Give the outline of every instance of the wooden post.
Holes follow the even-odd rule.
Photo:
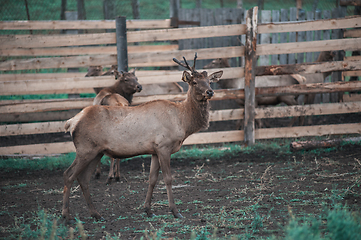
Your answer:
[[[116,35],[117,49],[117,53],[118,71],[128,71],[128,64],[127,45],[126,26],[126,17],[120,16],[116,18]]]
[[[247,16],[246,23],[247,29],[246,33],[245,56],[245,85],[244,89],[245,95],[245,103],[244,110],[245,108],[244,127],[244,136],[245,142],[249,147],[255,143],[255,71],[257,59],[256,56],[257,32],[257,27],[258,7],[255,7],[247,11]]]

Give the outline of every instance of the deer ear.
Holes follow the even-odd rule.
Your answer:
[[[219,71],[212,73],[209,77],[210,81],[213,82],[218,82],[223,74],[223,73],[222,69],[221,71]]]
[[[117,80],[121,77],[121,73],[118,72],[120,71],[114,70],[113,71],[115,78],[115,80]]]
[[[186,71],[184,71],[182,76],[182,80],[185,82],[189,83],[192,79],[192,78],[191,74]]]
[[[135,74],[136,69],[135,67],[131,73]]]

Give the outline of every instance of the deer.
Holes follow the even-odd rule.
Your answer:
[[[110,72],[115,75],[116,83],[109,87],[103,88],[96,96],[93,101],[93,105],[99,105],[122,106],[130,106],[134,93],[142,91],[142,85],[140,85],[136,76],[135,75],[135,69],[131,72],[125,72],[121,71],[120,73],[112,67],[108,72]],[[120,159],[113,159],[113,157],[110,161],[110,167],[107,179],[105,184],[110,184],[114,176],[117,182],[120,178],[120,168],[119,170]],[[96,169],[95,173],[95,177],[99,179],[101,172],[101,163],[99,163]]]
[[[151,84],[147,84],[145,88],[140,92],[135,93],[136,96],[153,95],[159,94],[178,93],[183,92],[183,88],[177,83],[175,82],[173,83],[165,83]],[[117,68],[117,66],[116,65],[112,65],[109,70],[103,73],[102,71],[103,67],[101,66],[90,66],[86,75],[86,77],[93,76],[99,76],[112,75]],[[95,93],[97,94],[104,88],[94,88]]]
[[[185,101],[175,102],[167,100],[156,100],[133,106],[107,106],[95,105],[86,107],[82,111],[66,122],[64,127],[66,132],[70,132],[76,151],[76,156],[72,164],[63,174],[64,182],[62,216],[70,221],[69,200],[72,185],[75,179],[80,185],[91,216],[98,220],[102,218],[92,203],[89,188],[89,183],[92,173],[103,155],[107,155],[113,158],[123,158],[147,154],[151,154],[151,161],[148,188],[144,204],[144,210],[148,218],[155,216],[151,208],[151,200],[154,188],[158,179],[159,172],[161,169],[166,187],[170,212],[177,218],[183,218],[176,207],[172,190],[172,180],[170,160],[172,154],[179,151],[185,139],[192,134],[203,129],[207,129],[209,125],[209,100],[214,96],[214,92],[210,86],[210,82],[217,82],[221,77],[224,71],[218,71],[208,75],[206,71],[196,72],[195,65],[197,54],[195,54],[193,67],[189,66],[184,56],[184,63],[173,57],[174,62],[187,69],[183,71],[181,79],[189,85]]]
[[[332,73],[314,73],[312,74],[294,74],[290,75],[268,76],[261,76],[256,78],[256,87],[286,86],[296,84],[315,83],[319,83],[323,82],[325,78]],[[297,100],[298,95],[285,95],[283,96],[256,97],[256,105],[261,106],[265,106],[276,105],[282,103],[284,103],[290,106],[298,105],[299,104]],[[228,89],[237,88],[237,89],[244,88],[244,78],[233,78],[235,79],[220,80],[218,83],[219,86],[224,89]],[[227,58],[218,58],[203,67],[204,69],[217,68],[224,68],[231,67]],[[322,51],[315,62],[321,62],[332,61],[335,55],[335,53],[331,51]],[[314,102],[315,94],[305,94],[304,104],[311,104]],[[239,105],[244,106],[244,99],[236,101]],[[290,122],[289,126],[292,126],[297,118],[295,118]],[[300,125],[304,125],[304,118],[300,118]],[[260,127],[262,125],[260,121],[256,121]]]

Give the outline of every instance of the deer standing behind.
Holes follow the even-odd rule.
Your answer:
[[[166,187],[170,210],[176,218],[182,218],[175,205],[172,190],[172,178],[170,166],[170,155],[180,150],[185,139],[190,135],[209,126],[209,100],[215,94],[208,83],[212,81],[218,81],[224,71],[215,72],[208,76],[207,72],[198,73],[195,69],[196,56],[195,55],[193,68],[189,66],[187,62],[183,63],[173,59],[177,63],[192,72],[184,71],[181,79],[189,85],[186,100],[179,102],[173,102],[166,100],[156,100],[132,107],[128,106],[123,107],[113,106],[90,106],[85,108],[74,117],[67,121],[65,125],[65,130],[71,133],[76,150],[76,158],[69,168],[64,173],[64,184],[62,216],[70,220],[69,205],[69,198],[72,184],[76,179],[81,187],[90,212],[91,216],[101,220],[101,216],[96,210],[91,200],[88,186],[93,171],[104,154],[114,158],[121,158],[147,154],[151,154],[151,163],[149,177],[149,184],[144,205],[144,209],[148,217],[154,216],[151,207],[151,198],[161,169]]]
[[[115,74],[116,83],[109,87],[101,89],[94,99],[93,104],[94,105],[122,106],[130,106],[134,93],[142,91],[142,85],[140,85],[136,76],[135,75],[135,69],[131,72],[119,72],[113,68],[111,71]],[[120,159],[113,159],[113,157],[110,161],[110,167],[107,179],[106,184],[110,184],[114,177],[118,182],[120,178],[120,170],[119,166],[120,162]],[[99,178],[101,173],[101,162],[99,162],[95,174],[96,178]]]
[[[332,73],[314,73],[312,74],[296,74],[288,75],[268,76],[264,76],[256,77],[256,81],[255,83],[256,87],[263,87],[286,86],[296,84],[319,83],[323,83],[325,78]],[[281,103],[284,103],[290,106],[298,105],[299,104],[297,100],[298,95],[285,95],[283,96],[278,96],[256,97],[256,106],[264,106],[277,105]],[[219,86],[224,89],[239,89],[244,88],[244,78],[233,78],[235,79],[220,80],[218,83]],[[226,68],[231,67],[228,58],[218,58],[203,67],[204,69],[219,68]],[[315,62],[321,62],[332,61],[336,53],[329,51],[325,51],[321,52],[318,58]],[[315,94],[306,94],[304,100],[304,104],[311,104],[314,102]],[[236,101],[240,106],[244,106],[244,101],[245,100],[241,99]],[[303,125],[304,121],[304,117],[300,117],[300,125]],[[289,126],[291,127],[297,118],[295,118],[290,122]],[[256,121],[260,127],[262,125],[261,121]]]

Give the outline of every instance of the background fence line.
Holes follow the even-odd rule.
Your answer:
[[[240,42],[244,41],[245,25],[242,21],[244,17],[241,8],[231,13],[225,9],[214,11],[198,9],[188,16],[190,21],[200,21],[200,27],[184,27],[173,29],[167,29],[132,31],[128,31],[128,43],[144,41],[146,45],[129,46],[129,60],[130,66],[142,66],[157,63],[161,66],[174,66],[170,62],[172,57],[180,58],[184,55],[187,59],[191,59],[197,50],[199,58],[205,60],[203,64],[215,57],[226,57],[233,58],[232,63],[235,67],[224,69],[224,79],[244,77],[243,59],[244,53],[244,46],[240,46]],[[261,55],[258,63],[271,64],[275,62],[282,64],[286,59],[288,64],[306,62],[317,54],[303,53],[300,49],[304,48],[304,41],[287,43],[280,53],[276,54],[274,39],[280,44],[286,33],[281,30],[295,24],[301,28],[302,32],[288,34],[287,38],[291,39],[296,36],[301,40],[314,40],[312,44],[316,44],[320,35],[324,44],[335,44],[331,47],[336,50],[345,50],[349,51],[361,49],[360,35],[353,39],[338,39],[340,34],[332,33],[341,28],[348,28],[357,27],[360,17],[335,20],[310,22],[280,23],[259,25],[259,34],[267,34],[260,37],[261,44],[257,46],[257,55]],[[109,86],[114,80],[110,77],[98,77],[84,78],[85,73],[41,73],[24,75],[15,73],[0,75],[1,95],[14,94],[35,94],[43,91],[71,93],[84,92],[92,92],[92,87]],[[93,98],[77,99],[0,101],[0,122],[16,121],[20,119],[19,115],[34,114],[30,121],[36,121],[36,115],[41,119],[47,119],[44,113],[55,112],[51,121],[62,120],[69,118],[82,108],[91,104]],[[116,64],[116,54],[103,54],[86,56],[42,58],[8,60],[0,64],[1,70],[11,70],[23,65],[23,69],[38,69],[42,63],[50,65],[52,59],[59,63],[59,67],[83,67],[93,65]],[[312,135],[361,133],[361,127],[359,123],[353,124],[344,124],[335,130],[335,126],[315,126],[275,129],[255,129],[255,139],[307,136]],[[24,124],[6,124],[0,126],[1,137],[6,137],[31,133],[60,132],[63,121],[38,123],[26,123],[23,116]],[[64,46],[64,40],[58,41],[58,36],[8,36],[0,38],[1,44],[0,51],[8,50],[7,55],[17,51],[19,47],[31,50],[32,45],[36,40],[24,41],[21,39],[44,39],[43,46],[50,46],[45,41],[57,41],[49,44],[53,47]],[[66,152],[72,149],[70,143],[47,143],[41,144],[0,147],[0,155],[17,153],[28,154],[38,154]],[[194,134],[184,144],[197,144],[221,142],[244,141],[244,134],[240,129],[231,131],[205,132]],[[181,71],[174,70],[137,71],[140,83],[169,82],[176,82],[180,81]],[[211,121],[219,121],[243,119],[243,110],[238,108],[216,110],[211,112]],[[88,34],[84,33],[73,36],[77,40],[92,36],[99,45],[115,43],[112,39],[113,33]],[[155,99],[181,100],[185,97],[184,93],[153,96],[134,96],[134,104]],[[234,90],[216,90],[216,100],[244,98],[244,93],[242,89]],[[279,117],[281,113],[293,108],[287,107],[279,107],[276,111],[275,107],[261,110],[256,108],[256,118],[267,117]],[[328,113],[346,113],[359,111],[359,105],[342,105],[345,103],[336,103],[329,108]],[[230,22],[225,18],[216,21],[222,24],[229,23],[223,26],[211,26],[211,22],[202,23],[202,19],[211,19],[217,12],[225,13],[238,21]],[[283,117],[299,115],[301,111],[306,115],[320,114],[304,107],[287,114],[282,113]],[[343,70],[348,66],[361,66],[356,58],[342,62],[339,67],[333,70]],[[331,91],[326,83],[325,88],[316,90],[322,92],[328,91],[337,92],[343,86],[333,85]],[[180,36],[183,40],[179,40],[179,50],[175,50],[173,40],[177,37],[173,35]],[[164,48],[154,44],[151,40],[167,42]],[[285,13],[272,11],[272,16],[281,16],[280,22]],[[157,46],[148,52],[141,52],[148,48],[143,46]],[[269,21],[270,12],[266,12],[263,21]],[[322,109],[324,104],[314,105],[315,109]],[[324,41],[327,36],[337,38],[333,40]],[[40,51],[41,45],[35,45],[34,50]],[[361,89],[360,85],[352,85],[355,90]],[[331,48],[326,45],[320,51]],[[271,56],[263,56],[266,51]],[[303,14],[312,18],[312,14]],[[60,115],[58,111],[67,111]],[[284,92],[291,91],[285,87]],[[86,44],[94,45],[95,41]],[[272,76],[267,78],[276,78],[279,76]],[[264,114],[268,111],[274,114]],[[132,47],[138,50],[131,51]],[[30,92],[32,83],[34,87]],[[199,15],[194,13],[203,12]],[[15,39],[16,43],[10,42]],[[197,66],[198,70],[203,67]],[[196,19],[196,15],[201,18]],[[96,25],[96,21],[91,22]]]

